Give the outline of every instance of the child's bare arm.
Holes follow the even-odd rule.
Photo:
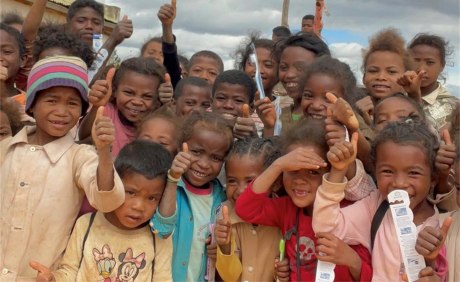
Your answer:
[[[166,186],[160,203],[159,210],[160,214],[164,217],[171,217],[175,213],[176,207],[176,203],[177,183],[181,176],[189,169],[190,165],[191,157],[189,153],[187,143],[183,143],[182,151],[177,154],[174,159],[171,167],[168,173],[168,178]]]
[[[91,105],[91,109],[83,119],[80,125],[79,130],[79,139],[82,140],[91,137],[92,128],[95,120],[97,111],[99,107],[104,106],[108,103],[112,95],[112,83],[113,77],[115,73],[115,68],[111,68],[108,72],[105,80],[99,80],[94,83],[91,87],[90,91],[88,95],[88,100]]]
[[[115,131],[114,126],[110,118],[103,116],[104,107],[99,107],[96,114],[96,119],[93,126],[92,133],[92,138],[96,148],[98,155],[99,160],[97,170],[97,184],[99,191],[109,191],[113,189],[114,185],[114,176],[113,159],[111,153],[111,146],[115,138]]]
[[[24,21],[22,31],[23,36],[26,41],[34,41],[37,35],[40,25],[42,21],[46,6],[48,0],[37,0],[33,2],[33,3]]]

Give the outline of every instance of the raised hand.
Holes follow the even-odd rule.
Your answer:
[[[371,96],[367,96],[355,102],[355,105],[359,110],[361,112],[362,116],[368,126],[372,125],[373,121],[373,119],[374,105]]]
[[[124,39],[130,38],[133,32],[133,24],[131,19],[129,19],[127,15],[125,15],[120,22],[118,22],[111,35],[109,36],[113,38],[113,39],[117,45],[122,43]]]
[[[276,115],[275,108],[272,103],[268,97],[263,98],[265,99],[260,99],[260,95],[258,91],[257,90],[255,97],[255,101],[254,105],[257,113],[264,125],[264,128],[274,128],[276,120]]]
[[[335,144],[339,142],[345,141],[346,133],[346,129],[342,124],[335,120],[330,116],[329,116],[325,119],[326,141],[329,147],[331,147]]]
[[[231,249],[231,220],[230,222],[228,207],[224,205],[222,208],[222,219],[217,220],[216,225],[214,230],[215,234],[216,242],[221,250],[225,255],[230,255]]]
[[[333,168],[334,168],[340,171],[344,171],[348,169],[348,167],[351,163],[355,161],[357,152],[358,135],[357,131],[352,134],[351,142],[344,141],[336,143],[330,148],[328,154],[327,152],[327,157]]]
[[[157,15],[159,19],[163,25],[172,25],[176,16],[176,0],[172,0],[170,4],[165,4],[161,6],[157,14]]]
[[[327,163],[311,149],[307,149],[300,147],[283,156],[276,160],[274,164],[280,167],[283,172],[303,170],[316,170],[322,167],[327,167]]]
[[[434,228],[429,226],[424,228],[423,230],[419,232],[417,239],[415,248],[418,253],[423,256],[427,260],[435,260],[439,253],[442,247],[447,236],[448,231],[452,222],[452,216],[445,219],[441,228]]]
[[[98,151],[109,150],[112,144],[115,139],[115,130],[113,122],[110,118],[103,115],[104,111],[104,107],[99,107],[97,110],[96,117],[92,129],[92,139]]]
[[[437,169],[440,176],[446,178],[449,174],[451,168],[455,161],[457,153],[455,145],[452,141],[448,130],[444,128],[441,132],[441,137],[443,142],[441,143],[440,147],[437,152],[435,161],[435,165]]]
[[[97,80],[92,86],[89,93],[88,98],[90,104],[94,107],[98,107],[105,106],[109,101],[112,95],[112,81],[115,74],[116,68],[111,68],[107,73],[105,80]]]
[[[325,94],[327,99],[332,105],[328,106],[327,113],[328,117],[331,117],[346,126],[350,132],[356,132],[359,128],[359,123],[349,103],[342,98],[338,98],[333,94],[329,92]]]
[[[188,144],[184,142],[182,145],[182,151],[177,154],[174,159],[171,168],[169,172],[172,178],[179,178],[189,169],[191,161],[191,156],[189,152]]]
[[[242,108],[243,115],[242,116],[237,118],[235,123],[233,132],[235,137],[239,139],[242,139],[248,136],[253,136],[257,134],[255,124],[253,120],[249,115],[249,105],[245,104],[244,104]]]
[[[35,261],[30,261],[29,264],[34,270],[38,271],[37,277],[36,280],[38,282],[44,282],[55,281],[55,278],[50,269],[43,265]]]
[[[433,269],[433,268],[428,266],[419,271],[419,279],[415,281],[417,282],[440,282],[441,280],[440,278]]]
[[[172,101],[173,95],[173,87],[171,81],[170,75],[167,72],[165,75],[165,82],[160,84],[158,91],[159,91],[159,98],[162,105],[168,104]]]
[[[425,71],[421,71],[417,73],[414,71],[406,71],[399,79],[398,77],[397,83],[402,86],[409,96],[410,97],[419,103],[421,102],[421,85],[423,76],[427,73]]]

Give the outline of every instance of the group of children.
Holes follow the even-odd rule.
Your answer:
[[[336,264],[334,281],[407,281],[410,265],[405,265],[387,197],[394,190],[406,190],[418,234],[415,249],[425,260],[426,266],[418,275],[424,281],[456,281],[460,279],[460,214],[460,103],[439,82],[449,54],[447,41],[436,35],[418,34],[407,47],[396,29],[384,29],[372,37],[363,59],[363,89],[359,88],[349,65],[332,57],[327,44],[316,34],[308,29],[312,17],[305,17],[305,31],[275,41],[251,36],[235,51],[235,69],[224,71],[222,59],[209,49],[197,52],[188,60],[178,55],[172,28],[176,15],[176,1],[159,7],[158,17],[162,25],[162,36],[148,40],[140,50],[140,57],[128,58],[118,66],[108,64],[110,53],[133,32],[132,21],[124,16],[100,50],[93,49],[93,35],[102,33],[104,18],[103,5],[93,0],[75,0],[69,8],[66,25],[40,25],[47,1],[35,0],[19,32],[12,23],[0,22],[0,86],[1,90],[0,117],[0,281],[315,281],[319,262]],[[257,68],[260,73],[264,97],[254,81]],[[282,238],[286,247],[278,247]]]

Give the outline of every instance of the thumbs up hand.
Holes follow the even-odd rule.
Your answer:
[[[419,103],[421,102],[421,87],[422,79],[426,72],[424,71],[417,72],[413,71],[406,71],[399,79],[398,77],[397,83],[402,86],[409,96]]]
[[[328,154],[327,152],[327,157],[332,167],[340,171],[346,171],[351,163],[355,161],[357,152],[358,135],[357,131],[352,134],[351,142],[344,141],[336,143],[330,148]]]
[[[112,95],[112,81],[115,74],[116,68],[111,68],[108,72],[105,80],[97,80],[91,87],[88,97],[89,102],[93,107],[97,107],[104,106],[108,103]]]
[[[423,255],[426,260],[435,260],[444,244],[449,229],[452,222],[452,216],[445,219],[441,228],[435,228],[428,226],[421,231],[419,233],[417,238],[415,250],[421,255]]]
[[[133,32],[133,24],[131,19],[129,19],[127,15],[125,15],[120,22],[118,22],[115,28],[110,36],[114,40],[116,45],[118,45],[122,43],[124,39],[130,38]]]
[[[115,139],[115,130],[113,122],[110,118],[103,115],[104,111],[104,107],[99,107],[97,110],[96,117],[92,129],[92,138],[97,150],[99,151],[108,150],[110,151],[110,147]]]
[[[42,282],[55,281],[55,278],[50,269],[43,265],[35,261],[30,261],[29,264],[34,270],[38,271],[37,277],[36,280],[38,282]]]
[[[172,25],[176,16],[176,0],[172,0],[170,4],[165,4],[161,6],[157,14],[157,15],[159,19],[163,25]]]
[[[327,116],[332,118],[338,121],[347,127],[350,132],[356,132],[359,128],[359,123],[349,103],[342,98],[338,98],[331,92],[326,93],[326,98],[331,104],[327,109]]]
[[[456,148],[452,141],[448,130],[444,128],[441,132],[441,137],[443,142],[441,143],[440,147],[437,152],[435,161],[435,165],[438,171],[440,177],[444,177],[444,178],[448,177],[451,168],[455,161],[456,155],[460,152],[456,152]]]
[[[222,219],[217,220],[215,228],[215,236],[217,244],[221,250],[223,254],[228,255],[230,254],[231,250],[231,220],[230,222],[228,207],[224,205],[222,208]]]
[[[235,138],[242,139],[248,136],[255,136],[257,133],[254,120],[250,117],[249,112],[249,105],[245,103],[242,107],[242,117],[237,117],[236,120],[234,127],[233,133]]]
[[[189,152],[188,144],[187,143],[183,143],[182,147],[182,151],[177,154],[174,159],[171,167],[169,173],[172,178],[177,179],[181,177],[190,167],[191,161],[191,156]]]
[[[167,72],[165,75],[165,82],[160,84],[158,91],[159,91],[159,98],[162,105],[168,104],[172,101],[173,97],[173,87],[171,81],[170,75]]]

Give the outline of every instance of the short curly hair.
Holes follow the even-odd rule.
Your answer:
[[[371,38],[369,42],[369,46],[363,57],[363,63],[362,67],[363,73],[365,72],[368,59],[371,54],[378,51],[386,51],[398,54],[402,58],[405,70],[412,70],[412,62],[409,54],[405,47],[405,42],[403,38],[398,30],[392,28],[388,28],[380,31]]]
[[[55,48],[59,48],[65,50],[69,53],[67,55],[79,57],[84,61],[89,69],[93,63],[95,59],[95,54],[90,46],[83,41],[72,34],[67,33],[62,31],[60,32],[51,32],[47,33],[46,30],[54,30],[57,28],[53,26],[49,26],[48,29],[44,28],[41,32],[43,36],[35,42],[33,50],[33,55],[34,61],[38,61],[41,53],[46,49]]]

